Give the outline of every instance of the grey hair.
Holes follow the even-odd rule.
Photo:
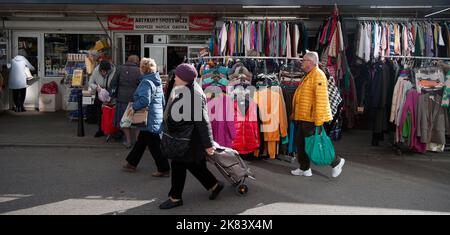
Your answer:
[[[306,57],[311,60],[314,64],[315,65],[317,66],[319,63],[319,57],[317,52],[313,51],[306,51],[305,55],[303,56]]]

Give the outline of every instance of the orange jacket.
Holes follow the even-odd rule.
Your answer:
[[[254,101],[258,104],[260,117],[262,121],[262,130],[260,130],[264,132],[264,141],[280,141],[280,137],[287,137],[287,130],[288,126],[286,109],[282,91],[280,87],[275,86],[269,88],[260,90],[257,92],[255,92]]]
[[[329,102],[327,86],[327,80],[326,76],[323,71],[316,67],[306,75],[302,83],[297,89],[294,95],[293,102],[293,119],[297,121],[301,121],[314,122],[316,126],[320,126],[329,121],[332,120],[332,116]]]

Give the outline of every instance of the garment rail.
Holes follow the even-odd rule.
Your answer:
[[[267,57],[249,56],[207,56],[203,57],[191,58],[187,59],[192,61],[204,59],[208,60],[209,59],[250,59],[263,59],[268,60],[272,59],[285,60],[303,60],[303,58],[291,57]]]
[[[400,58],[411,59],[415,59],[432,60],[450,60],[450,57],[432,57],[416,56],[384,56],[384,58]]]
[[[366,21],[398,21],[396,22],[405,21],[450,21],[450,19],[448,18],[426,18],[428,19],[422,18],[404,18],[386,17],[360,17],[354,18],[348,17],[350,18],[343,18],[346,20]]]

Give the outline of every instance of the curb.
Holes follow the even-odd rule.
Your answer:
[[[70,144],[37,144],[17,143],[0,143],[0,148],[17,148],[15,147],[22,148],[65,148],[86,149],[125,149],[123,146],[119,145],[107,145],[109,144],[102,145],[98,145]]]

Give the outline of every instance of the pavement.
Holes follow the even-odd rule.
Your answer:
[[[0,214],[166,214],[173,215],[204,214],[208,215],[221,214],[228,215],[241,214],[245,215],[302,214],[450,214],[450,153],[414,154],[406,151],[400,156],[387,144],[377,147],[370,147],[370,132],[355,130],[344,133],[343,139],[335,143],[336,152],[347,160],[343,172],[338,179],[330,178],[331,168],[312,166],[314,176],[308,178],[291,176],[289,172],[297,164],[279,160],[246,158],[257,179],[248,181],[249,193],[245,196],[236,196],[234,187],[228,185],[215,201],[208,200],[209,193],[189,173],[183,195],[184,205],[171,210],[159,210],[158,205],[165,200],[170,189],[170,178],[155,178],[150,175],[155,169],[153,160],[148,152],[144,155],[136,173],[127,173],[120,170],[128,151],[118,142],[106,142],[106,138],[94,138],[96,125],[86,124],[86,137],[77,137],[77,123],[69,121],[64,112],[48,113],[29,112],[17,114],[8,111],[0,114]],[[209,166],[219,180],[225,181],[213,166]]]

